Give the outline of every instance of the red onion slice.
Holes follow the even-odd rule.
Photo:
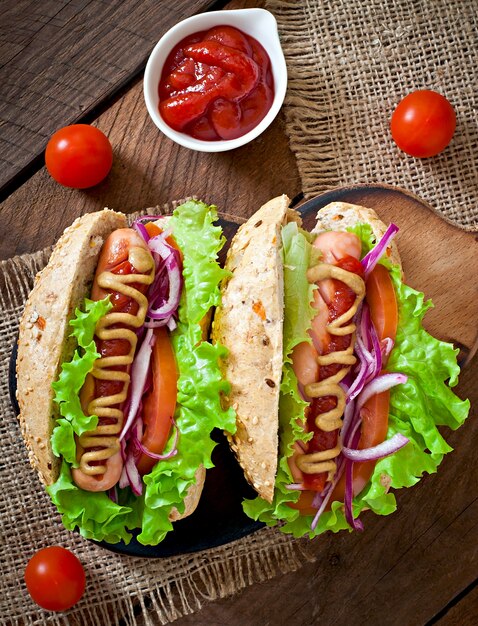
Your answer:
[[[147,215],[140,217],[133,222],[132,227],[136,228],[137,225],[142,226],[144,226],[143,222],[154,222],[162,220],[166,220],[167,216],[161,215]]]
[[[176,311],[179,305],[182,286],[182,276],[179,257],[179,252],[165,242],[164,233],[152,238],[148,244],[151,250],[159,255],[164,261],[164,269],[167,273],[168,283],[168,296],[166,300],[164,297],[164,289],[161,294],[156,295],[154,284],[151,290],[150,305],[148,312],[148,317],[152,320],[168,320]],[[162,303],[157,307],[156,304],[159,295],[163,295]],[[160,272],[155,280],[155,284],[162,279]]]
[[[362,531],[363,529],[363,525],[361,521],[354,518],[353,513],[353,462],[344,458],[345,482],[344,507],[344,511],[347,522],[352,529]],[[360,441],[360,431],[355,430],[352,436],[352,444],[355,449]]]
[[[176,320],[172,317],[168,320],[167,325],[167,327],[170,332],[172,332],[176,329],[177,325]]]
[[[358,396],[356,409],[358,413],[363,406],[372,396],[392,388],[397,385],[405,383],[408,379],[406,375],[399,373],[386,373],[376,377],[363,388],[362,393]]]
[[[318,509],[319,509],[323,501],[325,495],[328,491],[328,484],[326,484],[326,485],[322,491],[323,492],[316,492],[311,504],[311,508]]]
[[[179,437],[179,429],[176,424],[173,418],[171,418],[172,423],[175,430],[174,439],[171,450],[165,454],[158,454],[151,451],[145,446],[142,443],[140,437],[135,437],[132,442],[133,445],[137,450],[153,459],[160,460],[166,460],[171,458],[175,456],[178,452],[177,446]]]
[[[394,345],[394,341],[390,337],[386,337],[380,342],[381,348],[382,360],[385,365],[386,363]]]
[[[370,371],[370,364],[365,357],[364,351],[361,345],[357,341],[356,348],[356,352],[360,362],[360,367],[353,382],[348,391],[346,397],[346,403],[347,405],[352,402],[362,390],[368,379]]]
[[[120,436],[120,442],[126,436],[136,416],[147,381],[151,358],[152,350],[155,340],[153,329],[148,329],[145,336],[142,344],[138,352],[135,357],[131,371],[131,379],[130,402],[128,414]]]
[[[133,227],[143,239],[147,244],[149,242],[150,236],[147,230],[143,224],[138,220],[133,223]]]
[[[382,355],[380,342],[375,328],[371,320],[370,322],[369,331],[369,335],[371,339],[372,347],[372,352],[374,359],[374,371],[372,377],[374,377],[379,374],[382,369]]]
[[[353,423],[355,414],[355,404],[353,400],[347,404],[345,408],[342,423],[342,427],[340,433],[341,440],[345,440],[350,429]]]
[[[319,507],[315,516],[311,524],[311,530],[315,530],[320,518],[324,511],[332,495],[334,489],[338,481],[339,477],[337,472],[336,476],[332,482],[328,483],[321,494],[319,494],[321,500],[318,504]],[[317,497],[313,500],[320,500]]]
[[[292,484],[286,485],[286,489],[291,490],[299,491],[303,491],[307,490],[305,486],[301,483],[290,483]]]
[[[129,484],[127,474],[124,465],[127,457],[126,448],[126,443],[124,439],[120,444],[120,450],[123,462],[123,466],[121,475],[119,481],[118,486],[122,489],[126,488]]]
[[[399,229],[396,225],[391,223],[380,240],[369,253],[365,255],[361,262],[364,269],[365,280],[367,278],[385,252],[389,244]]]
[[[366,303],[363,303],[361,309],[359,318],[357,324],[357,335],[361,340],[367,351],[367,352],[371,352],[372,345],[370,340],[368,331],[371,324],[370,312],[369,308]]]
[[[344,502],[344,510],[346,519],[349,525],[353,530],[362,531],[365,529],[360,519],[354,518],[353,513],[353,462],[347,461],[345,466],[346,482]]]
[[[355,349],[356,354],[360,362],[359,370],[354,381],[350,387],[346,397],[346,403],[353,401],[359,394],[367,382],[374,376],[377,371],[377,361],[376,357],[371,351],[373,348],[373,343],[370,334],[371,320],[368,307],[365,303],[361,308],[357,318],[356,342]]]
[[[127,473],[125,467],[125,465],[123,465],[122,473],[121,474],[118,485],[120,489],[123,489],[129,486],[129,481]]]
[[[362,462],[379,460],[396,452],[409,443],[409,439],[400,433],[396,433],[394,436],[378,445],[368,448],[359,450],[346,447],[342,447],[342,453],[344,457],[354,462]]]
[[[141,496],[143,489],[143,484],[142,479],[138,471],[136,466],[135,461],[133,454],[129,454],[127,458],[124,466],[124,470],[127,476],[128,482],[133,492],[137,496]]]
[[[154,328],[168,324],[169,319],[176,313],[179,303],[182,287],[182,278],[180,252],[166,241],[167,237],[171,234],[171,230],[166,230],[153,237],[150,236],[143,222],[164,219],[164,216],[146,216],[135,221],[132,226],[148,244],[155,260],[156,270],[155,280],[148,293],[148,299],[150,303],[147,320],[145,326],[149,328]]]

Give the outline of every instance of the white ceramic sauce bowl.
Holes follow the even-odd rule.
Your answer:
[[[167,136],[178,144],[197,151],[210,152],[220,152],[230,150],[245,145],[260,135],[272,122],[278,113],[284,100],[287,86],[287,69],[279,38],[276,20],[270,12],[259,8],[237,10],[208,12],[190,17],[180,22],[170,29],[157,43],[147,62],[144,78],[144,99],[150,116],[157,127]],[[166,124],[159,113],[159,101],[158,88],[164,63],[172,49],[184,38],[197,32],[205,31],[213,27],[222,25],[233,26],[259,41],[269,55],[274,82],[274,99],[271,107],[266,115],[257,126],[243,136],[230,140],[206,141],[197,139],[175,130]]]

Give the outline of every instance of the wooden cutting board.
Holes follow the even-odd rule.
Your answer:
[[[435,213],[430,205],[407,191],[386,185],[359,185],[346,188],[340,188],[327,192],[300,205],[299,210],[307,214],[305,224],[311,227],[318,209],[334,201],[348,202],[374,209],[385,223],[394,222],[400,229],[396,237],[407,284],[425,293],[426,299],[432,299],[434,306],[425,316],[424,325],[431,334],[443,340],[451,342],[460,348],[459,363],[463,366],[470,361],[478,346],[478,286],[476,275],[478,264],[478,235],[463,231],[445,221]]]

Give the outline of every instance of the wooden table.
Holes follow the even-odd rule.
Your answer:
[[[128,212],[192,195],[218,205],[223,212],[247,217],[269,198],[285,192],[292,198],[302,192],[295,159],[289,148],[282,116],[253,144],[233,152],[209,155],[180,148],[162,135],[148,118],[142,96],[142,71],[148,54],[161,34],[179,19],[212,6],[206,1],[164,3],[151,0],[74,1],[37,3],[32,0],[11,0],[3,3],[0,36],[1,82],[0,111],[3,121],[0,133],[0,200],[1,224],[0,259],[50,246],[75,216],[107,206]],[[234,597],[211,603],[193,616],[180,619],[178,625],[353,624],[478,624],[478,552],[478,473],[475,450],[478,433],[477,421],[471,417],[463,428],[447,437],[456,450],[445,459],[437,475],[425,477],[415,488],[399,493],[399,511],[389,518],[366,516],[366,533],[322,537],[308,547],[317,560],[301,570],[248,588]],[[94,122],[109,136],[115,152],[114,168],[107,180],[92,190],[79,191],[60,188],[43,168],[43,150],[54,129],[78,121]],[[476,357],[463,373],[457,393],[477,401]],[[233,0],[225,9],[262,5],[245,0]]]

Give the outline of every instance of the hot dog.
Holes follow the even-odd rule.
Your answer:
[[[87,414],[99,415],[98,425],[95,430],[86,433],[78,438],[77,445],[79,467],[72,469],[72,476],[78,487],[88,491],[106,491],[118,484],[123,468],[120,446],[120,436],[124,423],[124,412],[120,409],[126,403],[131,378],[130,374],[138,339],[135,331],[144,325],[148,307],[148,301],[145,294],[154,280],[155,266],[152,255],[144,239],[132,229],[117,229],[110,235],[103,246],[94,279],[91,295],[92,301],[98,301],[110,296],[113,301],[113,308],[102,319],[95,332],[96,349],[101,356],[95,363],[93,371],[88,374],[80,393],[81,404]]]
[[[178,207],[172,217],[143,217],[128,228],[124,215],[107,210],[81,217],[60,238],[45,269],[38,276],[20,322],[17,364],[17,396],[20,408],[20,424],[31,462],[61,513],[68,529],[78,528],[84,536],[113,543],[132,539],[128,529],[140,528],[139,542],[156,545],[172,527],[170,522],[191,514],[197,506],[213,446],[210,434],[214,427],[233,426],[233,412],[221,410],[220,393],[225,387],[217,364],[221,350],[205,341],[209,309],[219,302],[219,283],[224,275],[215,258],[224,241],[218,228],[212,224],[216,217],[215,208],[193,200]]]
[[[232,388],[224,402],[236,409],[237,431],[228,435],[231,447],[259,498],[243,502],[245,513],[270,525],[281,523],[281,531],[312,536],[328,530],[363,529],[359,513],[366,508],[385,515],[395,510],[395,499],[389,488],[414,485],[425,471],[434,471],[448,449],[436,425],[459,426],[468,415],[469,403],[458,399],[451,391],[459,373],[454,347],[432,338],[420,324],[429,303],[423,303],[423,295],[404,284],[399,253],[394,240],[397,227],[384,225],[372,209],[336,202],[320,210],[312,234],[302,230],[300,214],[288,208],[289,200],[284,196],[271,200],[241,226],[229,250],[225,268],[233,274],[222,283],[222,305],[215,311],[212,339],[229,349],[222,369]]]

